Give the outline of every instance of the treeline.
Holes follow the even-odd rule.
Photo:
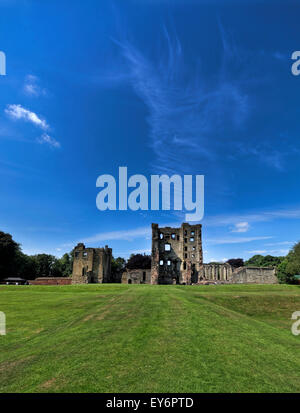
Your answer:
[[[13,240],[12,235],[0,231],[0,280],[9,277],[20,277],[28,280],[40,277],[67,277],[71,275],[73,262],[73,253],[66,253],[61,258],[57,258],[53,255],[47,254],[27,255],[23,253],[19,244]]]

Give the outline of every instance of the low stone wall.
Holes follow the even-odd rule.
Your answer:
[[[69,285],[72,283],[72,279],[67,277],[41,277],[34,280],[30,280],[28,281],[30,285]]]
[[[230,281],[232,283],[238,283],[269,284],[274,284],[278,283],[278,278],[277,280],[275,268],[269,267],[240,267],[231,274]]]

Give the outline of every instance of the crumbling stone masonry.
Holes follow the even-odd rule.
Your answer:
[[[192,284],[209,282],[218,283],[249,283],[268,284],[277,283],[276,271],[274,268],[246,267],[235,269],[227,263],[215,263],[203,264],[202,241],[202,228],[201,224],[195,225],[190,225],[187,223],[183,223],[180,228],[173,228],[169,227],[159,228],[158,224],[152,224],[152,251],[151,274],[151,281],[145,281],[154,284],[184,284],[188,285]]]
[[[203,271],[201,275],[199,277],[199,281],[221,281],[226,281],[230,280],[233,272],[233,269],[230,264],[226,263],[211,263],[207,264],[203,264]]]
[[[276,276],[276,272],[275,268],[269,267],[240,267],[233,272],[229,280],[232,283],[237,283],[260,284],[274,284],[279,282]]]
[[[215,263],[203,264],[202,239],[202,224],[192,225],[184,223],[178,228],[165,227],[161,228],[156,224],[152,224],[152,246],[151,269],[128,269],[122,273],[112,276],[111,269],[112,249],[107,246],[103,248],[87,248],[81,243],[75,246],[72,279],[72,284],[121,282],[128,284],[179,284],[186,285],[206,283],[246,283],[269,284],[278,282],[274,268],[246,267],[234,269],[227,263]]]
[[[127,270],[123,272],[122,277],[122,283],[131,284],[150,284],[151,282],[151,270],[149,269],[125,269]]]
[[[202,245],[201,224],[191,225],[187,223],[183,223],[180,228],[173,228],[169,227],[159,228],[158,224],[152,224],[152,252],[151,275],[151,284],[188,284],[197,283],[199,275],[203,270],[203,258]]]
[[[111,269],[112,249],[106,245],[105,248],[85,248],[85,245],[83,243],[79,243],[74,250],[74,257],[72,277],[72,284],[99,283],[103,283],[112,282],[111,277]]]

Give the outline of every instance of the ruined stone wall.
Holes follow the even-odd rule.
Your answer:
[[[279,282],[276,276],[276,269],[269,267],[240,267],[232,273],[230,280],[233,283],[244,283],[267,284],[274,284]]]
[[[229,281],[232,275],[233,269],[230,264],[226,263],[210,263],[208,264],[204,264],[203,266],[203,270],[201,276],[199,277],[199,281],[223,281]]]
[[[150,284],[151,282],[151,270],[149,269],[128,269],[122,273],[122,283],[127,284]]]
[[[97,283],[111,282],[111,266],[112,250],[106,246],[103,248],[85,248],[84,244],[80,243],[74,248],[74,256],[72,278],[72,284]]]
[[[202,270],[203,261],[202,244],[201,224],[191,225],[187,223],[183,223],[180,228],[175,228],[169,227],[159,228],[158,224],[152,224],[152,252],[151,275],[151,284],[190,284],[198,281],[198,277]]]

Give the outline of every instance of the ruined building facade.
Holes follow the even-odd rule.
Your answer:
[[[229,263],[215,263],[203,264],[202,237],[202,224],[190,225],[187,223],[183,223],[180,228],[165,227],[161,228],[156,224],[152,224],[152,245],[151,284],[182,284],[187,285],[201,283],[246,283],[269,284],[278,283],[275,268],[258,268],[245,267],[234,269]]]
[[[180,228],[165,227],[161,228],[156,224],[152,224],[152,251],[151,274],[151,284],[190,284],[198,282],[198,278],[203,270],[202,236],[201,232],[202,224],[192,225],[187,223],[183,223]]]
[[[228,281],[232,278],[233,270],[232,266],[230,264],[226,263],[211,263],[207,264],[204,264],[202,273],[200,276],[198,281],[206,281],[204,280],[211,281]]]
[[[160,228],[157,224],[152,224],[152,244],[151,269],[127,269],[122,273],[113,276],[111,272],[112,249],[107,246],[103,248],[87,248],[81,243],[75,246],[72,279],[72,284],[99,283],[105,283],[120,282],[128,284],[177,284],[186,285],[206,283],[246,283],[269,284],[278,282],[274,268],[246,267],[235,269],[227,263],[216,263],[204,264],[202,246],[202,224],[192,225],[184,223],[179,228],[167,227]]]
[[[112,282],[111,277],[111,269],[112,249],[107,246],[104,248],[86,248],[83,243],[79,243],[74,250],[73,272],[72,275],[72,284],[101,283]]]

